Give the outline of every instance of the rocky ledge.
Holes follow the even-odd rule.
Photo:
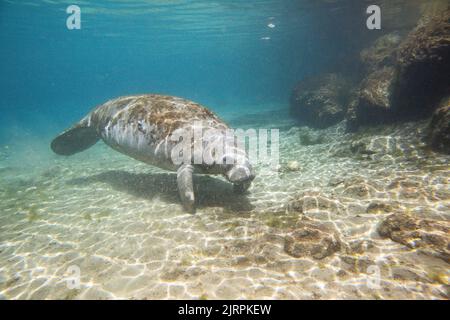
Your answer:
[[[439,152],[449,153],[449,118],[448,103],[450,95],[450,26],[450,8],[437,11],[425,11],[415,28],[408,33],[403,30],[384,34],[367,47],[362,49],[359,55],[359,61],[355,61],[347,69],[363,70],[362,74],[351,74],[327,73],[304,79],[295,88],[292,94],[290,107],[291,113],[300,123],[315,128],[325,128],[347,119],[347,129],[354,132],[363,127],[398,122],[416,121],[432,117],[428,142],[430,147]]]
[[[402,244],[412,249],[416,249],[426,254],[432,255],[442,259],[446,262],[450,264],[450,222],[447,220],[441,220],[421,219],[405,213],[396,213],[386,218],[378,227],[378,232],[381,236],[389,238],[394,241]]]

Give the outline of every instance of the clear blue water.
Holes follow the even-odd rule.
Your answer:
[[[306,77],[334,73],[352,83],[349,98],[374,70],[361,72],[361,50],[372,46],[382,36],[405,37],[417,24],[426,0],[379,0],[383,8],[383,31],[369,31],[366,27],[366,8],[373,0],[96,0],[0,0],[0,299],[420,299],[448,299],[449,272],[447,247],[450,216],[450,157],[424,148],[424,134],[428,129],[427,119],[416,123],[402,123],[348,133],[344,121],[322,130],[304,126],[288,113],[293,88]],[[206,106],[235,127],[280,128],[280,166],[255,165],[256,176],[248,193],[236,196],[230,184],[217,176],[195,176],[196,215],[184,211],[177,188],[177,174],[159,170],[112,150],[102,143],[70,158],[53,154],[49,144],[55,136],[87,114],[95,106],[117,96],[156,93],[186,98]],[[417,228],[424,248],[414,248],[417,232],[384,237],[377,227],[391,217],[429,219],[424,230]],[[67,6],[78,5],[81,10],[81,30],[67,30]],[[80,269],[80,286],[75,289],[66,284],[72,267]],[[334,99],[337,85],[324,96]],[[374,277],[381,285],[370,286]],[[317,89],[315,99],[323,102]]]
[[[15,125],[34,132],[45,133],[50,126],[56,132],[79,118],[94,106],[116,96],[139,93],[163,93],[187,98],[202,103],[218,113],[239,110],[244,106],[256,109],[268,106],[286,106],[293,84],[304,76],[320,69],[334,56],[329,41],[332,36],[321,39],[309,30],[313,12],[310,5],[298,1],[258,0],[245,3],[238,0],[219,1],[97,1],[93,2],[79,1],[0,1],[0,86],[2,94],[0,105],[2,111],[1,140],[8,139],[8,127]],[[68,30],[65,25],[68,15],[65,11],[69,4],[77,4],[81,7],[82,30]]]

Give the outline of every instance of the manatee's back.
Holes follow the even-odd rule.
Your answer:
[[[97,108],[90,114],[91,122],[96,128],[98,133],[102,134],[108,134],[107,130],[115,130],[119,132],[143,132],[153,136],[153,140],[158,141],[165,138],[177,129],[197,121],[202,121],[207,125],[213,127],[227,127],[226,124],[210,111],[201,105],[191,101],[176,97],[150,94],[151,95],[128,96],[115,99],[107,102],[103,105]]]
[[[61,134],[52,141],[51,148],[55,153],[63,155],[71,155],[82,151],[93,145],[101,138],[114,147],[120,148],[120,144],[137,144],[143,136],[147,143],[154,146],[177,129],[201,121],[205,126],[220,129],[227,129],[227,125],[209,110],[197,103],[177,97],[148,94],[150,95],[127,96],[121,97],[108,101],[92,110],[86,117],[72,127]]]

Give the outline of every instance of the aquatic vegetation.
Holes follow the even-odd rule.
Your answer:
[[[293,92],[291,97],[290,110],[291,115],[297,119],[302,123],[317,128],[325,128],[336,124],[344,119],[345,114],[348,101],[350,95],[348,89],[348,82],[341,74],[325,74],[310,77],[303,80],[297,85]]]
[[[305,132],[305,133],[300,134],[299,138],[302,145],[308,146],[312,145],[323,144],[326,140],[325,141],[325,137],[322,133],[322,136],[321,134],[314,136],[310,133]]]
[[[341,249],[341,243],[330,231],[312,224],[305,224],[301,227],[299,226],[296,230],[292,232],[285,237],[284,248],[285,252],[292,256],[297,258],[304,257],[312,257],[319,260],[329,256]]]
[[[450,170],[450,165],[428,165],[423,168],[427,170],[427,171],[431,173],[438,172],[443,172],[441,173],[449,172]]]
[[[435,270],[430,270],[427,274],[428,278],[432,280],[432,281],[446,286],[450,285],[450,276],[448,275],[443,271],[434,269]]]
[[[208,300],[208,297],[206,293],[203,294],[197,299],[202,300]]]
[[[386,67],[369,74],[363,81],[360,89],[358,106],[355,118],[358,123],[358,126],[365,124],[382,123],[388,123],[393,121],[394,119],[392,115],[392,100],[395,77],[395,67]]]
[[[59,166],[53,166],[44,170],[41,175],[46,178],[53,178],[58,176],[64,170]]]
[[[372,293],[372,298],[376,300],[383,300],[383,297],[380,293],[376,292],[374,293]]]
[[[385,202],[377,201],[372,201],[369,205],[366,210],[367,213],[372,214],[383,214],[392,213],[396,210],[398,209],[398,204],[394,203]]]
[[[436,11],[432,10],[426,10],[417,25],[401,44],[397,53],[398,75],[398,86],[396,95],[399,97],[397,110],[405,117],[409,115],[419,117],[429,117],[433,111],[437,107],[437,103],[449,93],[450,81],[448,75],[450,72],[450,9],[447,2],[447,6],[445,9]]]
[[[230,221],[223,223],[224,227],[229,228],[233,230],[236,228],[241,226],[242,224],[242,222],[238,220],[232,220],[234,221]]]
[[[27,216],[28,221],[31,222],[37,221],[40,217],[39,213],[38,215],[38,210],[37,206],[33,205],[28,209]]]
[[[284,213],[275,214],[277,213],[273,214],[269,214],[265,220],[265,224],[270,227],[272,228],[283,229],[290,229],[295,228],[296,225],[299,220],[299,218],[297,214],[290,214],[288,215]]]
[[[375,40],[370,47],[363,49],[360,54],[360,59],[368,73],[376,71],[388,66],[392,66],[395,61],[395,55],[399,45],[402,39],[398,32],[393,32],[382,36]]]
[[[449,221],[441,221],[417,218],[414,214],[397,213],[387,217],[384,221],[381,222],[377,229],[378,233],[384,237],[388,237],[394,241],[402,244],[412,249],[420,249],[423,253],[438,257],[450,263],[450,254],[449,250],[450,238],[450,225]]]
[[[186,257],[182,257],[184,258],[180,261],[180,266],[190,266],[194,263],[191,262],[193,262],[191,258]]]
[[[450,96],[442,101],[434,113],[430,122],[428,129],[428,137],[427,135],[428,145],[433,149],[437,151],[445,153],[450,154]]]
[[[98,220],[102,220],[100,219],[105,218],[111,215],[111,210],[107,208],[106,209],[102,209],[98,211],[95,215],[95,216]]]
[[[81,290],[79,289],[71,289],[66,295],[63,299],[64,300],[74,300],[81,292]]]

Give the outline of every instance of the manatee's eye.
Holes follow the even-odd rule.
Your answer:
[[[233,183],[238,184],[242,183],[246,181],[252,181],[255,177],[250,167],[239,165],[234,165],[227,171],[226,176],[229,181]]]
[[[141,121],[138,121],[137,125],[138,131],[142,132],[144,135],[146,132],[146,130],[145,130],[143,125]]]
[[[225,155],[222,159],[222,163],[226,165],[234,165],[235,163],[235,158],[229,155]]]
[[[224,170],[228,172],[234,165],[234,158],[230,156],[225,156],[221,159],[221,163],[219,163],[223,166]]]

